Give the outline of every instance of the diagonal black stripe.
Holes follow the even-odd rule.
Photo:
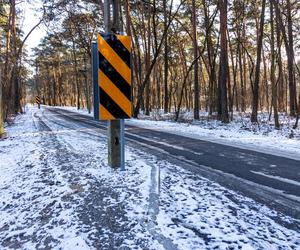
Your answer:
[[[105,58],[99,51],[99,68],[123,94],[127,97],[130,102],[131,100],[131,88],[129,84],[126,81],[115,69]],[[101,84],[101,78],[100,80],[100,86]]]
[[[119,56],[127,65],[130,69],[131,68],[130,59],[130,53],[127,49],[117,37],[113,34],[100,34],[108,44]]]
[[[115,118],[119,119],[123,119],[130,118],[113,100],[114,99],[111,99],[109,95],[107,95],[105,91],[100,87],[99,86],[100,98],[100,104],[104,106]]]

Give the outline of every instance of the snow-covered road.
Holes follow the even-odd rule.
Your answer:
[[[290,217],[242,195],[200,175],[195,175],[192,169],[183,168],[187,161],[177,164],[161,157],[144,151],[145,147],[141,143],[135,144],[132,137],[126,149],[126,172],[113,171],[107,166],[106,129],[100,125],[96,126],[86,118],[74,115],[72,119],[43,107],[40,111],[33,107],[27,107],[27,112],[17,118],[15,124],[8,128],[9,138],[0,141],[0,249],[174,249],[300,249],[300,231],[296,225],[300,223],[296,218]],[[173,144],[173,150],[180,150],[181,144]],[[164,141],[160,141],[162,147],[166,146]]]

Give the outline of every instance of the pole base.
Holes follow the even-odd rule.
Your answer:
[[[125,170],[124,157],[125,159],[124,136],[124,121],[125,120],[122,119],[118,120],[113,120],[108,122],[108,165],[113,168],[118,168],[121,170]]]

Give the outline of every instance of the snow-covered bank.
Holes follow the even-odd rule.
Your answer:
[[[130,249],[277,249],[297,249],[300,245],[300,233],[286,228],[278,224],[274,218],[279,217],[288,222],[294,220],[225,188],[216,183],[148,154],[138,149],[126,147],[126,172],[113,171],[107,165],[107,153],[105,131],[92,127],[85,127],[81,124],[36,108],[29,107],[26,114],[17,118],[15,125],[7,128],[9,138],[0,141],[0,248],[15,248],[32,249],[41,248],[62,249],[109,249],[113,248]]]

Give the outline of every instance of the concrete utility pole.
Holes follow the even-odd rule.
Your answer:
[[[121,170],[125,170],[125,156],[124,133],[124,119],[114,120],[108,121],[108,164],[113,168],[120,168]],[[104,0],[104,13],[105,33],[107,34],[112,33],[116,33],[121,32],[122,26],[121,28],[120,15],[120,7],[119,0]],[[111,12],[114,15],[111,19]]]

